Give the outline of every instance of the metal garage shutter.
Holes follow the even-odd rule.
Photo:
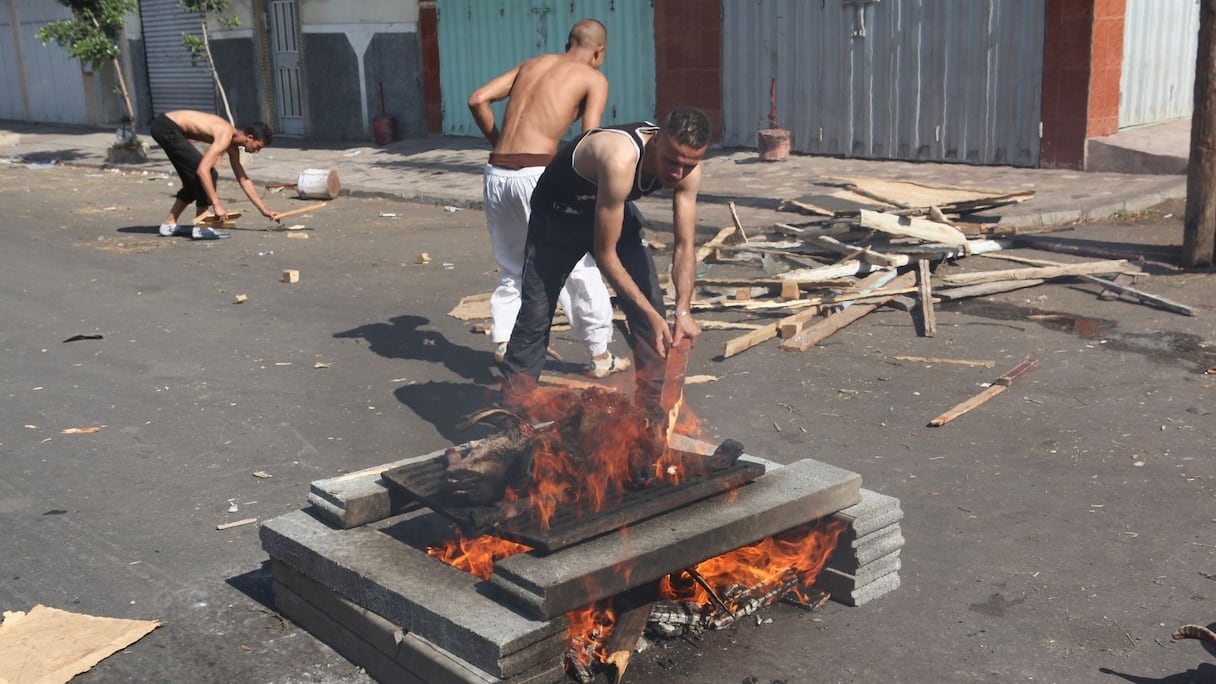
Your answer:
[[[182,44],[181,33],[201,34],[198,16],[180,8],[177,0],[142,0],[140,4],[152,108],[154,115],[181,108],[216,113],[215,89],[208,66],[201,64],[193,67],[189,50]]]

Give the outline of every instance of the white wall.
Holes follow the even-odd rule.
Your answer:
[[[345,25],[363,23],[379,24],[392,23],[416,23],[419,17],[418,0],[360,0],[353,2],[349,0],[300,0],[300,19],[302,25],[327,25],[336,24]]]

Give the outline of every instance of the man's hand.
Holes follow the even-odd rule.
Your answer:
[[[212,211],[217,221],[222,221],[226,219],[228,213],[226,209],[218,201],[212,205]]]
[[[690,345],[694,346],[701,332],[701,328],[692,317],[690,313],[680,313],[678,312],[674,320],[674,332],[672,342],[673,345],[678,344],[685,338],[689,339]]]
[[[261,212],[265,217],[273,221],[278,221],[279,219],[280,212],[276,212],[266,209],[262,209]]]
[[[652,307],[647,315],[650,320],[650,326],[652,330],[652,339],[647,340],[657,351],[662,358],[666,358],[667,352],[673,342],[671,329],[667,321],[660,316]]]

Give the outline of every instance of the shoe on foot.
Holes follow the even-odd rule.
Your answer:
[[[225,232],[216,231],[209,227],[197,227],[193,227],[191,236],[193,240],[210,240],[230,238],[232,234]]]
[[[494,358],[495,362],[500,364],[505,363],[505,356],[508,344],[507,342],[502,342],[497,344],[494,353]]]
[[[629,369],[632,365],[630,359],[616,356],[610,353],[607,357],[602,359],[593,359],[588,370],[587,375],[594,378],[604,378],[616,373]]]
[[[175,223],[167,223],[159,225],[159,235],[167,237],[174,236],[183,237],[191,234],[191,227],[185,226],[181,226]]]

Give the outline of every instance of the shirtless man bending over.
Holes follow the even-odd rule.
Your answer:
[[[253,155],[272,142],[272,132],[269,126],[259,121],[238,130],[219,116],[193,110],[175,110],[157,116],[150,125],[151,136],[162,148],[182,180],[182,186],[170,211],[159,229],[161,236],[189,236],[196,240],[227,238],[231,235],[205,226],[178,226],[179,216],[190,203],[196,203],[196,215],[202,215],[209,206],[219,221],[228,215],[216,192],[218,174],[214,167],[221,154],[227,152],[232,170],[246,196],[263,215],[273,220],[279,215],[267,209],[258,194],[256,186],[246,173],[240,162],[240,148]],[[205,153],[200,153],[190,140],[199,140],[211,143]]]
[[[601,22],[586,18],[571,28],[565,54],[545,54],[527,60],[475,90],[467,102],[476,122],[493,149],[484,171],[483,203],[493,250],[499,269],[499,285],[491,296],[492,335],[496,362],[502,363],[520,307],[520,291],[532,191],[567,130],[580,117],[583,132],[599,127],[607,100],[608,81],[599,70],[606,50],[606,31]],[[586,253],[563,275],[560,301],[576,335],[588,346],[592,359],[588,374],[602,378],[630,367],[630,359],[615,356],[607,350],[612,337],[612,308],[609,294],[592,256]],[[509,98],[500,128],[497,124],[490,104]]]

